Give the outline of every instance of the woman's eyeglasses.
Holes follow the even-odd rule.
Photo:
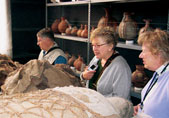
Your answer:
[[[102,46],[108,44],[106,43],[102,44],[97,44],[95,45],[91,44],[92,47],[99,48]]]

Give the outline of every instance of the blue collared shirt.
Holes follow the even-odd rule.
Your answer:
[[[56,64],[67,64],[67,61],[65,57],[61,56],[59,56],[59,58],[58,56],[54,62],[54,66]]]
[[[157,83],[154,86],[148,94],[146,98],[143,103],[144,103],[144,105],[142,111],[143,112],[148,115],[149,115],[153,118],[169,118],[169,66],[167,67],[165,71],[161,74],[161,72],[165,66],[166,65],[162,65],[161,67],[156,70],[156,71],[159,75]],[[142,100],[152,80],[152,78],[143,89],[141,93]],[[141,111],[140,109],[139,112]]]

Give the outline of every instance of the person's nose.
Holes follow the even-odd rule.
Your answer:
[[[139,54],[139,58],[143,58],[143,53],[142,52]]]
[[[94,46],[92,47],[94,52],[95,51],[97,50],[97,46]]]
[[[37,40],[37,44],[39,47],[39,42]]]

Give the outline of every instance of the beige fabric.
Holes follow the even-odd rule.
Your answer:
[[[0,96],[0,118],[120,118],[116,112],[115,113],[114,109],[106,98],[96,91],[85,88],[79,87],[58,87],[53,89],[38,90],[40,91],[31,92],[23,94],[17,94]]]
[[[77,86],[81,87],[82,85],[81,80],[80,82],[80,77],[79,79],[70,67],[70,65],[66,64],[55,64],[55,66],[54,67],[62,71],[68,76],[69,76],[71,83],[75,86]]]
[[[4,54],[2,54],[4,55],[0,54],[0,86],[3,85],[5,80],[9,73],[13,71],[22,66],[23,65],[17,62],[12,61],[12,59],[8,56]]]
[[[72,78],[75,79],[74,81],[64,72],[60,69],[59,69],[52,65],[47,61],[43,60],[39,60],[35,59],[36,60],[31,60],[27,63],[17,70],[14,71],[7,76],[5,83],[1,87],[3,93],[6,94],[23,93],[36,90],[49,88],[53,88],[57,86],[64,87],[62,86],[67,86],[71,85],[80,86],[80,81],[78,81],[78,78]]]
[[[123,118],[132,118],[133,112],[134,112],[133,105],[129,100],[119,97],[109,97],[111,98],[107,98],[111,103],[112,105],[120,116]]]

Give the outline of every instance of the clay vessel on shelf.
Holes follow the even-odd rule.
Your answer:
[[[134,40],[134,39],[137,35],[137,23],[131,18],[131,14],[127,12],[124,12],[122,20],[119,25],[118,30],[119,37],[126,40]]]
[[[58,26],[58,29],[60,33],[65,33],[65,32],[69,25],[68,21],[63,17],[61,17],[61,21]]]
[[[83,24],[80,25],[82,26],[78,29],[77,34],[78,37],[81,37],[81,33],[83,30]]]
[[[132,74],[132,82],[133,86],[139,88],[143,88],[148,81],[149,79],[146,74],[144,70],[144,66],[142,65],[136,65],[136,69]]]
[[[110,11],[112,11],[108,8],[104,8],[105,12],[105,16],[102,16],[98,23],[97,27],[111,26],[114,27],[115,26],[116,28],[117,24],[117,20],[113,17],[112,16]]]
[[[68,65],[72,66],[74,66],[73,63],[74,65],[74,61],[78,58],[75,57],[75,55],[72,55],[70,59],[69,57],[68,64]]]
[[[81,37],[86,38],[88,37],[88,26],[86,25],[85,24],[84,28],[81,33]]]
[[[71,32],[72,28],[70,24],[68,28],[67,27],[65,32],[66,34],[67,35],[71,35]]]
[[[74,26],[71,31],[71,35],[73,36],[77,36],[77,34],[78,28],[75,26]]]
[[[111,11],[113,11],[109,8],[104,8],[105,12],[105,16],[102,16],[99,21],[97,27],[102,27],[109,26],[113,27],[114,31],[117,32],[117,25],[118,27],[117,21],[113,16],[112,18]]]
[[[55,33],[59,33],[58,28],[59,22],[60,24],[60,19],[56,19],[52,24],[51,26],[51,30]]]
[[[143,21],[145,22],[145,26],[140,29],[139,31],[139,35],[144,32],[149,31],[153,31],[153,29],[154,28],[150,27],[150,21],[152,20],[148,19],[144,19]]]
[[[81,56],[79,54],[78,57],[74,62],[74,64],[73,64],[75,68],[79,71],[81,71],[82,66],[84,63],[84,62]]]

